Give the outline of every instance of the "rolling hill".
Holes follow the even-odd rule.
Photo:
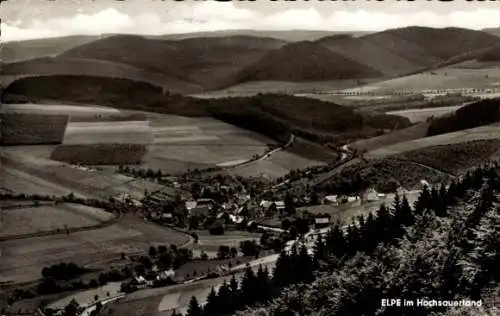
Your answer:
[[[421,27],[406,27],[355,37],[345,34],[329,36],[317,40],[311,34],[331,35],[335,32],[303,32],[304,36],[299,34],[294,38],[314,38],[316,42],[302,41],[289,42],[271,37],[274,33],[293,35],[293,32],[260,32],[227,31],[207,34],[197,33],[157,36],[119,35],[108,35],[101,37],[70,37],[11,43],[6,43],[6,61],[49,55],[54,58],[39,58],[14,64],[4,64],[3,80],[8,82],[18,76],[41,75],[73,75],[106,76],[148,82],[172,91],[186,94],[226,88],[242,83],[263,81],[298,82],[321,82],[348,79],[379,79],[422,71],[443,63],[458,62],[471,59],[500,46],[500,38],[484,32],[457,28],[436,29]]]
[[[323,38],[317,41],[317,43],[337,53],[350,58],[379,71],[386,75],[394,75],[411,71],[415,71],[423,67],[419,64],[407,59],[403,56],[399,55],[388,48],[379,45],[363,38],[356,38],[348,36],[333,36]]]
[[[245,66],[259,59],[269,50],[279,47],[286,43],[275,39],[243,36],[186,39],[177,41],[172,41],[157,39],[148,39],[142,36],[128,35],[118,35],[74,48],[62,54],[61,57],[93,59],[112,61],[118,62],[155,73],[167,74],[174,78],[200,85],[206,89],[210,89],[219,85],[227,85],[232,83],[232,76]]]
[[[381,73],[369,67],[349,59],[315,43],[311,42],[299,42],[286,45],[278,49],[270,51],[258,61],[250,65],[239,73],[237,77],[237,82],[254,81],[324,81],[338,79],[369,78],[381,76]]]
[[[490,34],[500,37],[500,27],[498,28],[490,28],[484,29],[481,31],[483,31]]]
[[[348,32],[340,32],[317,30],[291,30],[281,31],[259,30],[220,30],[222,31],[204,32],[197,32],[177,34],[173,34],[158,36],[150,36],[150,38],[159,38],[171,40],[177,40],[190,38],[209,37],[238,36],[267,37],[289,42],[312,41],[328,36],[340,34],[348,34],[354,36],[361,36],[370,33],[362,31]]]
[[[407,28],[392,29],[355,38],[343,35],[323,38],[316,42],[344,56],[371,67],[389,76],[406,74],[430,68],[440,64],[457,62],[469,59],[475,58],[479,52],[484,52],[500,44],[499,38],[484,32],[458,28],[448,28],[440,29],[421,27],[405,27]]]
[[[153,72],[125,64],[115,62],[106,60],[75,58],[67,58],[63,56],[57,57],[45,57],[13,63],[4,64],[2,68],[3,84],[5,85],[14,80],[26,76],[39,75],[43,76],[48,75],[75,75],[105,77],[127,79],[142,82],[147,82],[157,86],[162,87],[171,92],[184,93],[188,93],[197,92],[203,90],[200,86],[172,77],[167,74],[157,72]]]
[[[5,63],[17,62],[30,59],[57,55],[72,48],[97,40],[107,36],[89,36],[78,35],[74,36],[70,36],[53,38],[36,39],[36,40],[19,41],[2,43],[1,60]]]

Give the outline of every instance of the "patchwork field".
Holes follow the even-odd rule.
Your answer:
[[[123,121],[113,122],[110,121],[106,122],[68,122],[64,136],[63,144],[92,144],[97,142],[102,143],[117,143],[140,144],[148,144],[153,140],[150,131],[149,126],[147,121]]]
[[[162,170],[169,173],[180,173],[192,169],[202,169],[212,166],[238,163],[249,160],[256,155],[263,154],[274,141],[258,134],[244,130],[211,118],[193,118],[132,111],[120,111],[109,107],[43,104],[12,104],[4,106],[3,111],[35,115],[62,113],[69,116],[69,122],[65,130],[62,145],[57,147],[37,147],[36,151],[24,146],[10,151],[20,154],[23,158],[39,165],[51,165],[54,160],[77,164],[101,165],[112,164],[141,164],[142,167]],[[117,147],[144,146],[133,151],[136,155],[125,154]],[[129,153],[129,149],[123,149]]]
[[[21,282],[33,280],[39,278],[41,269],[46,266],[61,262],[74,262],[80,265],[93,264],[120,257],[120,253],[131,254],[146,251],[150,245],[169,244],[181,245],[190,241],[187,236],[158,226],[146,223],[141,219],[132,215],[126,215],[119,223],[101,229],[71,233],[67,235],[57,235],[35,238],[7,241],[0,243],[2,258],[0,262],[0,282],[11,281]]]
[[[365,155],[368,157],[377,158],[386,157],[384,156],[399,154],[408,151],[433,146],[458,143],[484,139],[496,139],[500,138],[500,123],[496,123],[491,125],[483,126],[466,130],[450,133],[435,136],[412,140],[391,145],[370,151]]]
[[[93,226],[113,219],[114,215],[103,210],[82,205],[69,204],[49,205],[45,206],[5,209],[3,209],[0,226],[0,236],[8,236],[58,230],[63,230],[67,228],[86,227]]]
[[[438,107],[434,108],[418,109],[402,110],[386,112],[386,114],[395,115],[406,117],[413,123],[421,122],[425,122],[428,118],[433,117],[438,117],[455,111],[462,107],[461,105],[459,106]]]

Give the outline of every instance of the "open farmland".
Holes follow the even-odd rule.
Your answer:
[[[81,116],[86,117],[98,115],[120,114],[120,111],[116,109],[108,107],[91,105],[75,105],[53,104],[45,104],[24,103],[20,104],[3,104],[1,110],[2,112],[9,113],[13,113],[41,114],[64,115],[75,117]]]
[[[402,110],[386,112],[386,114],[395,115],[406,117],[413,123],[422,122],[426,121],[428,118],[441,116],[455,111],[462,107],[461,105],[459,106],[454,106],[440,107],[421,109],[416,109]]]
[[[197,232],[199,237],[197,245],[192,245],[193,250],[202,250],[208,253],[216,253],[219,247],[219,246],[223,245],[239,249],[239,243],[246,240],[254,240],[258,242],[261,236],[261,233],[251,233],[240,231],[227,231],[222,235],[211,235],[204,231]]]
[[[0,113],[2,123],[0,131],[1,135],[0,143],[3,145],[20,145],[43,144],[56,144],[61,143],[63,138],[68,119],[68,116],[62,115],[49,115],[31,114],[9,113]]]
[[[451,133],[444,134],[412,140],[391,145],[370,151],[365,155],[368,157],[383,157],[398,154],[412,150],[433,146],[458,143],[484,139],[496,139],[500,138],[500,123],[493,124]]]
[[[412,150],[394,156],[394,158],[411,161],[435,168],[450,173],[456,174],[490,160],[500,149],[500,139],[489,139],[487,140],[478,140],[466,142],[444,145],[435,146]]]
[[[30,173],[14,168],[5,165],[3,160],[0,170],[0,192],[5,193],[20,194],[22,193],[31,195],[36,194],[53,196],[51,195],[60,196],[67,195],[73,191],[65,186],[56,184],[48,181],[42,177],[38,177]],[[83,197],[83,195],[75,192],[75,196]]]
[[[2,254],[2,261],[0,261],[0,282],[11,281],[26,281],[38,279],[42,268],[60,262],[74,262],[80,265],[93,264],[109,260],[119,257],[120,253],[131,254],[147,251],[149,245],[170,244],[182,245],[190,241],[187,236],[165,228],[146,223],[141,219],[132,215],[127,215],[117,224],[100,229],[72,233],[68,235],[54,235],[50,236],[1,242],[0,247]]]
[[[98,197],[106,199],[121,193],[126,192],[139,198],[143,196],[145,190],[151,192],[159,190],[173,193],[171,189],[143,179],[136,179],[132,178],[112,172],[108,172],[93,170],[83,170],[70,165],[63,164],[53,165],[39,163],[40,159],[38,161],[28,160],[22,160],[18,158],[18,154],[11,153],[3,161],[3,166],[12,174],[12,170],[16,170],[16,174],[23,175],[29,179],[36,179],[38,182],[43,181],[46,187],[51,188],[63,188],[57,193],[51,193],[49,194],[62,195],[71,192],[78,193],[82,193],[89,197]],[[21,193],[44,194],[44,186],[32,186],[31,192],[25,192],[22,183],[15,189]],[[17,182],[10,182],[8,189],[12,190],[11,186]]]
[[[358,91],[370,90],[376,92],[386,90],[411,90],[415,91],[422,90],[432,90],[461,89],[474,88],[483,89],[488,87],[492,88],[500,81],[500,68],[498,65],[486,67],[469,68],[465,68],[458,64],[456,65],[447,67],[436,70],[398,78],[376,83],[351,90]]]
[[[394,132],[382,135],[371,138],[359,140],[349,145],[351,148],[362,151],[370,151],[402,142],[409,141],[421,138],[426,137],[430,123],[424,122],[404,129],[398,130]]]
[[[142,162],[142,158],[146,153],[146,148],[143,144],[115,143],[108,144],[106,143],[98,144],[94,144],[60,145],[56,147],[52,153],[51,158],[52,160],[67,162],[73,164],[98,165],[124,165],[139,164]]]
[[[274,141],[256,133],[250,132],[226,123],[210,118],[192,118],[169,115],[158,115],[150,114],[148,118],[154,140],[148,147],[148,151],[143,160],[143,165],[153,169],[161,169],[167,172],[177,173],[184,172],[188,169],[203,168],[210,166],[229,164],[245,161],[256,155],[263,154],[267,149],[269,144],[274,144]]]
[[[114,218],[113,214],[109,213],[104,210],[77,204],[68,204],[48,205],[18,208],[4,208],[1,219],[0,237],[58,230],[63,230],[67,228],[87,227],[97,225],[104,222],[112,220]]]
[[[152,139],[148,123],[147,121],[107,121],[103,122],[69,122],[66,129],[63,142],[64,145],[83,144],[108,143],[146,144],[150,143]]]

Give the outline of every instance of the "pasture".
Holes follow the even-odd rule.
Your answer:
[[[53,104],[39,104],[27,103],[25,104],[3,104],[1,110],[4,113],[18,113],[41,114],[64,115],[72,117],[92,117],[98,115],[120,114],[120,110],[104,106],[88,105],[75,105]]]
[[[197,233],[199,237],[197,245],[191,245],[193,250],[203,251],[207,253],[211,252],[216,253],[218,249],[221,245],[232,247],[239,249],[240,242],[247,240],[254,240],[258,243],[260,239],[261,235],[260,233],[252,233],[240,231],[227,231],[222,235],[211,235],[206,231],[199,231]]]
[[[0,143],[3,145],[22,145],[45,144],[57,144],[62,142],[68,119],[68,116],[62,115],[44,115],[28,113],[1,113],[1,117],[2,123],[0,127],[0,132],[2,136]]]
[[[372,158],[382,158],[391,155],[399,154],[408,151],[433,146],[459,143],[484,139],[496,139],[500,138],[500,123],[493,124],[451,133],[444,134],[407,141],[398,143],[384,147],[379,148],[368,152],[365,156]]]
[[[32,194],[55,195],[61,196],[73,192],[78,196],[84,195],[88,197],[95,197],[107,199],[123,192],[126,192],[140,199],[144,194],[145,189],[151,192],[158,190],[173,193],[172,189],[160,185],[143,179],[136,179],[112,172],[80,169],[68,164],[47,164],[42,162],[46,160],[41,158],[35,160],[31,159],[27,160],[22,160],[18,158],[19,154],[10,153],[10,157],[3,160],[3,167],[0,171],[0,175],[11,182],[1,182],[9,184],[3,189],[8,192],[12,191],[18,193]]]
[[[426,122],[422,122],[410,127],[392,132],[390,133],[366,139],[362,139],[350,144],[349,147],[361,151],[372,151],[384,147],[399,143],[413,140],[421,138],[426,137],[430,123]]]
[[[36,194],[43,195],[50,195],[61,196],[66,195],[72,192],[71,189],[64,186],[53,183],[43,178],[21,170],[3,165],[0,169],[0,192],[6,193],[17,194],[23,193],[30,195]],[[75,196],[84,196],[75,192]]]
[[[418,109],[414,109],[391,111],[385,113],[391,115],[396,115],[406,117],[413,123],[424,122],[429,118],[433,117],[437,117],[451,113],[457,110],[463,106],[462,105],[456,106],[438,107],[432,108]]]
[[[88,264],[95,266],[99,263],[103,263],[120,257],[120,253],[131,254],[146,252],[150,245],[169,244],[183,245],[190,240],[187,236],[171,230],[151,224],[146,223],[140,218],[127,214],[121,221],[116,224],[100,229],[70,233],[71,234],[54,235],[42,237],[7,241],[1,242],[0,247],[2,254],[2,259],[0,263],[0,282],[10,281],[15,282],[32,281],[41,277],[40,271],[43,267],[62,262],[72,262],[84,266]]]
[[[4,237],[9,236],[51,231],[62,230],[69,228],[88,227],[96,225],[112,220],[114,215],[103,210],[78,204],[64,203],[66,204],[33,206],[20,208],[5,208],[2,212],[0,227],[0,236]]]
[[[482,67],[468,68],[460,64],[442,68],[435,70],[379,82],[350,90],[359,91],[364,91],[403,90],[412,90],[416,91],[423,90],[435,90],[476,88],[483,89],[488,87],[493,88],[500,81],[500,67],[498,64],[494,65],[483,65]]]

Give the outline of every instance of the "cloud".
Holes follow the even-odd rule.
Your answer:
[[[400,14],[361,10],[354,11],[332,10],[331,12],[319,11],[315,8],[285,10],[277,13],[267,14],[245,8],[238,8],[232,3],[207,1],[190,6],[178,7],[168,12],[162,17],[156,12],[144,12],[133,15],[125,14],[114,8],[108,8],[93,14],[85,14],[79,13],[72,16],[55,18],[47,20],[35,20],[22,23],[18,21],[7,23],[2,23],[2,41],[9,41],[61,36],[78,34],[89,35],[108,33],[122,33],[149,34],[153,35],[234,29],[284,30],[293,29],[312,29],[316,30],[349,31],[355,30],[376,31],[391,28],[415,25],[434,27],[443,27],[452,26],[479,29],[487,27],[497,27],[500,20],[500,9],[478,9],[470,11],[456,12],[441,15],[436,13],[423,11]]]

